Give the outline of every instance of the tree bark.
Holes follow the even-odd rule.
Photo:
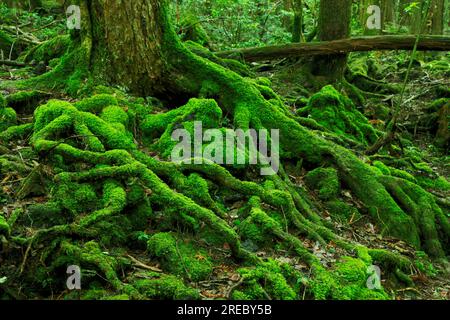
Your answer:
[[[82,16],[90,18],[82,20],[81,38],[91,43],[90,54],[90,70],[94,77],[108,83],[121,85],[134,93],[142,95],[157,91],[164,91],[163,76],[168,67],[166,58],[164,54],[164,47],[168,40],[162,36],[175,36],[165,30],[165,8],[162,1],[154,0],[134,1],[99,0],[97,1],[82,1]]]
[[[395,25],[397,21],[396,18],[396,1],[392,0],[381,0],[381,6],[380,6],[382,14],[382,28],[384,32],[385,32],[390,25]]]
[[[220,57],[241,57],[247,61],[258,61],[283,58],[288,57],[311,56],[357,52],[380,50],[412,50],[416,40],[416,36],[374,36],[372,37],[361,37],[324,42],[297,44],[293,44],[255,48],[240,49],[220,52],[216,54]],[[429,51],[450,51],[450,37],[438,36],[422,36],[418,45],[418,50]]]
[[[445,1],[443,0],[431,0],[431,3],[429,15],[429,20],[427,26],[427,32],[428,34],[437,35],[442,35],[444,31],[444,27],[445,5]]]
[[[294,15],[292,35],[292,42],[294,43],[303,42],[303,5],[302,0],[293,0],[293,7]]]
[[[351,19],[351,14],[352,0],[342,0],[338,1],[334,0],[321,0],[320,4],[319,27],[318,36],[320,41],[328,41],[349,38],[351,29],[350,25]],[[347,63],[347,54],[333,54],[335,55],[330,55],[318,57],[314,60],[313,65],[312,73],[318,76],[323,76],[329,79],[330,83],[340,80],[343,77]]]

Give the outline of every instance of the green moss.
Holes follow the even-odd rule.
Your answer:
[[[0,235],[2,235],[9,236],[10,232],[10,227],[5,218],[3,212],[0,212]]]
[[[300,291],[297,286],[300,275],[296,273],[294,279],[291,279],[293,274],[291,267],[280,263],[274,260],[270,259],[266,262],[259,263],[255,268],[244,268],[237,270],[243,278],[243,288],[234,292],[232,297],[233,299],[254,300],[265,300],[269,298],[276,300],[292,300],[297,299]],[[289,278],[292,282],[288,282]]]
[[[162,156],[166,158],[170,156],[173,149],[177,144],[172,138],[172,134],[174,130],[182,128],[186,129],[193,137],[194,131],[194,122],[201,122],[204,129],[220,128],[222,116],[222,111],[216,101],[207,99],[192,99],[184,106],[163,114],[149,115],[144,121],[141,126],[142,129],[147,138],[159,138],[154,148],[162,153]]]
[[[437,190],[445,192],[449,192],[450,190],[450,183],[446,178],[441,176],[437,177],[431,177],[424,175],[419,175],[417,176],[416,177],[417,183],[422,187],[427,190]]]
[[[37,90],[32,90],[30,91],[22,91],[16,92],[7,96],[6,100],[9,106],[13,108],[20,113],[32,113],[41,99],[47,98],[48,94]]]
[[[438,272],[433,265],[430,259],[426,253],[422,251],[418,251],[417,253],[416,251],[416,257],[414,260],[414,264],[417,269],[422,273],[428,276],[432,277],[436,276]]]
[[[14,40],[9,34],[2,30],[0,30],[0,50],[1,50],[6,53],[10,51],[11,47],[14,42]]]
[[[118,101],[114,96],[107,94],[98,94],[100,95],[95,95],[91,97],[87,98],[76,103],[74,105],[79,111],[94,113],[98,114],[102,112],[106,107],[113,106],[118,106]]]
[[[394,270],[398,268],[401,270],[408,272],[412,265],[408,258],[396,253],[381,249],[369,249],[369,253],[372,258],[374,264],[378,265],[388,270]]]
[[[200,21],[195,16],[191,14],[186,14],[188,15],[184,15],[181,21],[181,28],[183,33],[181,38],[184,42],[189,40],[197,43],[203,46],[209,46],[210,40],[207,34],[202,26]]]
[[[164,268],[174,274],[179,276],[183,276],[191,280],[196,282],[207,279],[212,274],[212,264],[208,255],[205,251],[183,242],[177,242],[177,239],[171,233],[158,233],[151,238],[148,242],[148,251],[162,262]]]
[[[94,210],[98,202],[96,192],[92,185],[88,184],[81,184],[70,182],[61,182],[56,188],[54,192],[54,196],[58,201],[61,207],[65,209],[74,214],[82,213],[87,212]]]
[[[6,99],[5,99],[1,93],[0,94],[0,109],[2,109],[6,107],[7,105]]]
[[[59,64],[50,71],[39,76],[14,82],[15,87],[19,89],[28,89],[31,87],[37,90],[42,90],[46,91],[58,89],[62,90],[72,96],[78,96],[82,93],[88,92],[92,89],[93,83],[93,79],[89,67],[91,48],[91,44],[89,40],[85,39],[82,42],[80,38],[73,37],[65,53],[61,58]]]
[[[450,102],[448,98],[439,98],[441,99],[434,100],[428,108],[427,111],[430,113],[435,113],[440,111],[442,107],[443,107]]]
[[[65,53],[71,44],[71,40],[69,35],[61,35],[53,38],[45,42],[34,47],[26,53],[21,57],[22,60],[28,62],[34,61],[39,62],[44,62],[48,64],[50,60],[60,57]]]
[[[182,280],[175,276],[169,275],[164,275],[154,274],[149,276],[153,279],[146,279],[138,280],[133,283],[133,286],[143,294],[146,298],[151,299],[162,299],[185,300],[196,300],[200,299],[200,295],[198,291],[192,288],[187,287]]]
[[[359,219],[361,216],[360,212],[353,206],[350,205],[342,201],[338,200],[334,200],[330,201],[327,201],[325,204],[326,209],[329,211],[332,216],[339,219],[340,218],[347,222],[351,220],[355,221]]]
[[[382,174],[387,175],[391,175],[391,171],[388,166],[387,166],[383,163],[380,161],[374,161],[373,164],[373,166],[379,169]]]
[[[48,202],[43,204],[35,204],[28,207],[28,215],[33,221],[35,226],[41,226],[56,225],[60,224],[60,225],[68,223],[67,217],[63,214],[63,208],[61,208],[60,204],[56,202]]]
[[[60,265],[67,266],[67,264],[80,266],[83,271],[83,265],[87,269],[93,267],[100,272],[107,281],[111,284],[113,288],[121,293],[136,294],[135,290],[131,288],[127,285],[122,283],[118,276],[116,271],[120,265],[120,261],[102,250],[98,243],[94,241],[92,241],[78,245],[71,243],[65,240],[61,243],[61,254],[53,263],[52,268]]]
[[[339,135],[342,135],[367,145],[376,141],[378,137],[378,133],[369,123],[367,119],[355,107],[351,100],[340,94],[333,86],[325,86],[322,90],[311,97],[307,107],[302,111],[324,127]]]
[[[103,109],[100,116],[103,120],[109,123],[116,123],[120,124],[124,126],[124,128],[128,127],[129,123],[128,124],[129,118],[126,112],[121,107],[117,106],[109,106],[105,108],[103,108]]]
[[[244,240],[248,240],[252,241],[255,245],[260,246],[267,244],[267,243],[270,238],[270,237],[259,225],[255,224],[252,217],[248,217],[243,221],[239,224],[239,233],[243,239]]]
[[[331,200],[335,199],[338,195],[340,191],[340,184],[338,175],[337,171],[333,168],[318,168],[312,171],[311,171],[305,176],[305,180],[309,188],[314,190],[318,190],[319,194],[319,198],[323,200]]]
[[[4,109],[0,109],[0,131],[6,130],[8,128],[15,125],[17,122],[17,116],[15,110],[11,108],[2,108]]]
[[[418,183],[415,177],[409,173],[405,171],[390,167],[386,165],[380,161],[373,161],[373,166],[380,170],[381,174],[393,176],[407,180],[414,183]]]
[[[384,289],[374,290],[369,289],[367,285],[367,281],[369,277],[368,273],[368,265],[361,260],[349,257],[343,257],[334,267],[332,271],[326,271],[322,266],[316,265],[313,270],[314,277],[311,283],[311,291],[314,297],[320,300],[327,299],[350,300],[386,300],[390,297],[385,293]]]

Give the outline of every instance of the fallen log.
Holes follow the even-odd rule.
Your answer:
[[[292,57],[326,55],[340,54],[354,52],[382,50],[412,50],[418,37],[413,35],[407,36],[401,36],[395,35],[393,36],[384,36],[360,37],[323,42],[305,43],[300,43],[281,45],[262,47],[238,49],[219,52],[216,55],[222,58],[241,58],[249,62]],[[440,36],[421,36],[419,41],[417,50],[426,51],[450,51],[450,37]]]

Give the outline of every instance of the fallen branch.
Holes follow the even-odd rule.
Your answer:
[[[258,61],[290,57],[311,56],[337,54],[366,51],[383,50],[413,50],[417,37],[415,36],[376,36],[372,37],[361,37],[324,42],[290,44],[255,48],[247,48],[218,52],[217,56],[224,58],[242,58],[247,61]],[[421,36],[416,50],[427,51],[450,51],[450,37],[440,36]]]

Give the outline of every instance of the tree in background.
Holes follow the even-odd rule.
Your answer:
[[[296,43],[297,42],[303,42],[304,38],[303,33],[303,5],[302,0],[292,0],[293,4],[294,17],[293,24],[292,29],[293,27],[292,36],[292,42]]]
[[[352,1],[348,0],[337,1],[331,0],[321,0],[320,7],[318,37],[320,41],[328,41],[348,38],[350,36],[351,28],[351,23]],[[315,58],[313,64],[313,74],[328,78],[330,83],[338,81],[343,77],[347,63],[347,54],[337,55],[323,56]]]

